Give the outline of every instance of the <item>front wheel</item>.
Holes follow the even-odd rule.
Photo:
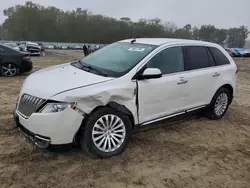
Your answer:
[[[227,88],[220,88],[216,93],[213,98],[209,106],[206,110],[205,112],[207,117],[214,120],[221,119],[226,113],[228,109],[230,102],[232,98],[232,94],[230,92]]]
[[[122,153],[125,149],[131,137],[132,131],[132,126],[129,117],[121,112],[117,111],[112,108],[108,107],[104,107],[96,111],[91,115],[87,121],[83,132],[81,137],[80,142],[82,149],[86,151],[86,153],[92,157],[104,158],[108,158]]]

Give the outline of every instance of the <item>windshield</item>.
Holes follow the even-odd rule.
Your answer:
[[[82,62],[87,65],[93,66],[94,68],[99,69],[107,73],[109,75],[107,76],[118,77],[124,75],[140,62],[143,58],[156,48],[157,46],[154,45],[130,43],[126,42],[117,42],[102,48],[94,53],[87,56],[83,59],[82,58]]]

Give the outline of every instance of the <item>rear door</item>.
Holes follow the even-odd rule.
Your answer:
[[[226,56],[218,49],[214,47],[210,47],[207,49],[209,49],[215,60],[217,68],[217,74],[216,83],[217,89],[223,85],[225,84],[229,84],[235,87],[235,79],[236,69],[237,69],[235,65],[233,67],[230,63],[230,62]]]
[[[20,52],[13,49],[7,46],[1,46],[0,44],[0,62],[4,63],[4,62],[8,63],[12,63],[18,66],[19,66],[21,61],[22,61],[22,57]]]
[[[217,87],[216,85],[219,75],[214,59],[207,47],[203,46],[186,46],[184,52],[185,50],[185,68],[188,73],[187,76],[190,94],[189,103],[190,105],[186,108],[189,109],[194,108],[209,104],[211,99],[212,98]]]

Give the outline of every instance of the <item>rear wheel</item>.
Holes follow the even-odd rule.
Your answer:
[[[226,88],[220,88],[216,93],[213,98],[209,106],[206,110],[205,112],[207,117],[214,120],[221,119],[226,113],[228,109],[230,102],[232,99],[232,95],[228,89]]]
[[[11,77],[17,75],[19,70],[16,65],[15,65],[12,63],[4,63],[4,64],[0,66],[0,71],[2,76],[9,77]]]
[[[117,111],[109,107],[105,107],[98,110],[91,115],[88,120],[84,128],[80,141],[81,146],[86,152],[86,153],[92,157],[107,158],[120,154],[124,151],[131,137],[132,131],[132,126],[129,118],[127,115]]]

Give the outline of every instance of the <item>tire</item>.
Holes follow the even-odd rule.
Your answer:
[[[0,68],[0,74],[5,77],[11,77],[15,76],[19,73],[19,69],[18,68],[15,64],[11,63],[5,63],[1,65]]]
[[[109,158],[121,154],[125,149],[131,138],[132,134],[132,125],[130,120],[128,116],[121,112],[117,111],[112,108],[108,107],[103,107],[92,114],[88,119],[85,125],[84,130],[81,135],[80,142],[81,147],[90,157],[97,158]],[[111,122],[115,129],[107,130],[106,135],[104,133],[108,126],[105,129],[105,125],[107,122]],[[96,138],[99,137],[95,142],[93,138]],[[110,145],[111,150],[108,151]],[[98,131],[95,134],[94,131]],[[112,132],[114,131],[120,131],[118,132]],[[120,135],[118,138],[117,134]],[[104,146],[106,142],[106,147]],[[98,143],[100,145],[98,148]],[[112,119],[110,119],[113,118],[113,122]]]
[[[45,51],[41,51],[40,56],[45,57],[46,55]]]
[[[205,115],[210,119],[215,120],[221,119],[226,113],[230,104],[230,102],[232,99],[232,93],[226,88],[223,87],[219,89],[214,96],[209,106],[208,107],[205,111]],[[220,100],[221,102],[221,103],[219,102]]]

